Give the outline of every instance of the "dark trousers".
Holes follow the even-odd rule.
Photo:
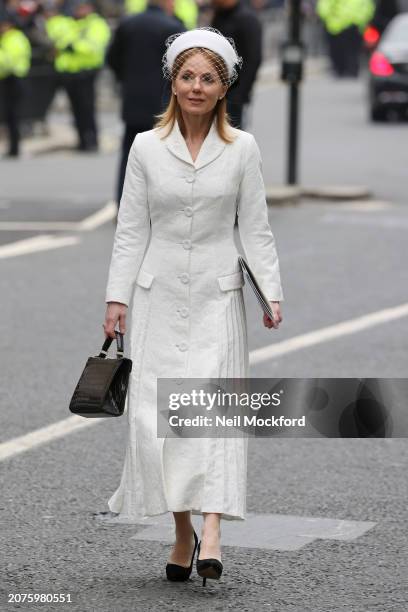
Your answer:
[[[227,112],[230,118],[230,123],[231,121],[232,126],[238,129],[244,129],[243,124],[243,109],[244,105],[235,102],[231,102],[227,97]]]
[[[19,125],[19,115],[23,93],[21,78],[11,75],[2,80],[4,95],[4,101],[3,99],[4,108],[5,122],[7,127],[9,139],[9,144],[8,155],[17,156],[19,155],[19,144],[20,140]]]
[[[335,74],[340,77],[357,77],[359,73],[360,63],[360,57],[362,45],[362,36],[357,26],[352,26],[335,35],[327,33],[328,39],[329,51],[332,67]]]
[[[148,126],[137,126],[125,124],[125,127],[122,139],[121,154],[117,183],[116,194],[117,207],[119,208],[122,195],[129,152],[137,133],[149,130],[153,128],[153,124]]]
[[[97,71],[83,71],[78,73],[70,74],[65,73],[60,75],[59,83],[65,90],[69,99],[79,140],[78,147],[81,150],[95,150],[98,146],[98,132],[96,120],[95,96],[95,84]]]

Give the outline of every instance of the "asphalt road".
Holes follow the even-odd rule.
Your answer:
[[[248,470],[248,512],[261,515],[375,523],[359,537],[344,539],[326,534],[294,549],[289,549],[290,531],[282,529],[282,547],[264,547],[240,536],[238,525],[234,544],[223,547],[224,574],[219,584],[202,585],[195,573],[188,584],[169,584],[163,571],[171,547],[166,541],[134,539],[144,526],[120,525],[101,520],[121,475],[127,422],[122,419],[105,421],[32,448],[0,462],[2,489],[0,545],[2,550],[1,611],[37,607],[49,610],[97,611],[164,610],[255,610],[329,612],[340,610],[356,612],[404,612],[407,608],[407,440],[275,439],[251,440]],[[278,245],[285,298],[282,307],[284,320],[278,331],[263,328],[257,304],[245,287],[251,355],[258,349],[407,303],[407,273],[406,124],[369,125],[365,119],[363,84],[315,77],[303,87],[301,175],[304,184],[357,184],[371,187],[377,205],[303,201],[300,205],[270,209],[270,222]],[[68,402],[87,357],[98,350],[103,339],[104,293],[114,229],[112,220],[91,231],[39,229],[27,231],[6,229],[5,222],[78,222],[102,208],[112,196],[117,160],[116,153],[84,156],[63,153],[1,163],[0,249],[17,241],[45,234],[76,239],[72,245],[0,259],[2,365],[0,441],[4,443],[70,416]],[[400,317],[337,337],[254,363],[250,374],[256,377],[406,377],[407,368],[407,316]],[[284,182],[285,89],[281,86],[258,88],[251,127],[263,154],[265,183]],[[71,593],[72,604],[7,603],[9,593]],[[115,116],[100,117],[104,130],[114,139],[121,131]],[[254,534],[263,536],[260,525]]]

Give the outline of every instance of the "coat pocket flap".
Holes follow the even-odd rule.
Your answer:
[[[245,283],[242,271],[239,271],[234,273],[218,277],[218,282],[221,290],[224,291],[241,288]]]
[[[140,286],[146,288],[150,288],[154,278],[154,275],[151,274],[145,271],[141,270],[139,272],[136,283]]]

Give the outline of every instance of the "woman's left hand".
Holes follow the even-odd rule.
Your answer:
[[[271,301],[270,303],[274,317],[273,322],[268,315],[264,312],[263,320],[264,326],[268,328],[278,328],[280,323],[282,319],[280,308],[280,301]]]

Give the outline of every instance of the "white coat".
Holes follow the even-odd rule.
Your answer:
[[[128,441],[120,485],[108,501],[108,507],[127,522],[137,522],[143,518],[171,511],[220,512],[223,519],[244,520],[246,511],[247,438],[157,438],[156,382],[158,377],[183,378],[241,378],[249,376],[246,316],[242,290],[244,279],[239,264],[233,233],[237,212],[239,233],[246,259],[269,300],[283,300],[275,241],[269,225],[259,149],[253,135],[234,128],[235,141],[229,145],[220,138],[214,120],[194,163],[177,121],[170,134],[162,140],[160,129],[138,133],[130,150],[107,284],[106,300],[129,304],[133,296],[130,354],[133,364],[128,395]]]

